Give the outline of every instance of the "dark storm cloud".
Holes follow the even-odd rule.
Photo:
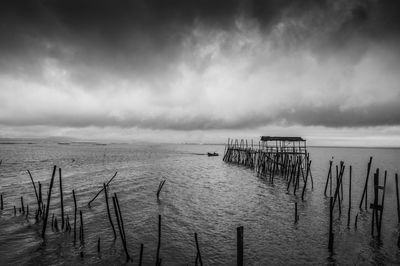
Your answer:
[[[396,1],[253,0],[219,1],[214,0],[134,1],[76,0],[64,1],[6,0],[0,2],[0,86],[9,86],[1,92],[0,102],[3,106],[0,122],[7,125],[48,125],[77,127],[96,126],[138,127],[156,129],[191,130],[255,128],[273,123],[284,124],[320,125],[332,127],[355,126],[400,125],[397,104],[400,99],[399,93],[393,93],[392,99],[377,103],[371,100],[360,106],[343,108],[342,104],[347,95],[358,95],[362,98],[375,89],[391,92],[399,89],[395,73],[400,64],[398,47],[400,34],[400,3]],[[323,84],[349,81],[348,72],[361,71],[351,84],[343,85],[342,96],[333,103],[329,101],[336,94],[334,85],[325,85],[323,96],[315,96]],[[62,110],[55,111],[39,100],[48,97],[50,102],[61,95],[67,99],[59,104]],[[370,91],[365,92],[357,88],[371,85],[361,81],[368,75],[382,76],[380,81],[373,80]],[[232,96],[232,100],[226,100],[227,93],[239,94],[246,89],[252,97],[243,96],[241,101]],[[10,102],[12,98],[26,96],[29,106],[23,100],[15,108]],[[299,104],[292,96],[298,97],[310,91],[315,93]],[[374,55],[381,50],[389,50],[391,61]],[[218,102],[206,94],[217,90]],[[118,104],[131,96],[132,105],[141,105],[135,109],[128,102]],[[382,88],[388,78],[393,80],[388,89]],[[14,86],[27,87],[14,95]],[[102,106],[114,97],[116,102],[106,107]],[[220,77],[232,80],[221,86]],[[182,80],[182,91],[173,91]],[[265,105],[256,97],[260,95],[265,98]],[[369,67],[379,65],[379,73]],[[327,68],[324,73],[318,72],[320,68]],[[324,105],[313,103],[327,100]],[[210,79],[209,84],[197,85]],[[49,92],[54,92],[54,98],[49,97]],[[37,90],[36,96],[28,90]],[[314,58],[320,66],[313,65]],[[341,74],[329,76],[335,71]],[[357,89],[351,90],[356,82]],[[272,73],[273,78],[265,78]],[[328,78],[321,77],[325,72]],[[182,109],[171,110],[177,106]]]

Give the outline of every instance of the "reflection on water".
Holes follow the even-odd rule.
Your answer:
[[[162,239],[160,256],[164,265],[185,265],[194,263],[196,255],[194,232],[198,233],[199,244],[204,265],[236,265],[236,227],[244,225],[245,265],[330,264],[400,264],[400,254],[396,245],[398,233],[394,183],[394,175],[400,165],[400,149],[310,148],[314,190],[308,189],[304,201],[299,197],[286,192],[286,181],[276,178],[274,184],[264,179],[256,177],[250,169],[222,163],[222,157],[210,157],[203,155],[210,151],[223,154],[224,146],[140,144],[130,145],[88,145],[27,144],[13,145],[1,145],[0,157],[4,161],[0,168],[0,190],[4,198],[5,209],[0,215],[0,259],[3,264],[105,264],[118,265],[126,262],[120,239],[113,241],[113,235],[107,216],[103,193],[94,201],[91,208],[86,207],[88,202],[108,179],[118,170],[118,175],[110,185],[110,192],[118,194],[126,232],[127,245],[135,263],[137,263],[141,243],[144,244],[143,260],[145,265],[156,263],[158,213],[162,215]],[[33,213],[28,220],[18,213],[14,218],[13,205],[19,207],[21,194],[32,210],[35,206],[35,195],[26,170],[30,169],[35,181],[42,181],[44,192],[47,188],[53,165],[63,168],[64,203],[66,214],[73,220],[73,208],[72,189],[76,191],[79,208],[83,211],[85,227],[85,247],[73,246],[73,234],[54,232],[49,228],[44,244],[40,237],[41,224],[34,224]],[[372,169],[379,168],[388,170],[388,177],[382,233],[382,243],[377,243],[370,235],[371,212],[359,212],[358,227],[354,229],[354,218],[357,213],[369,157],[374,156]],[[329,199],[323,196],[326,175],[332,155],[336,163],[342,160],[353,166],[351,227],[347,229],[348,185],[348,170],[344,177],[344,210],[340,218],[335,213],[334,230],[335,236],[334,253],[328,253]],[[60,221],[59,183],[57,178],[52,192],[51,213],[55,213]],[[156,193],[160,180],[167,179],[160,196],[160,202],[156,198]],[[294,201],[298,201],[300,220],[294,225]],[[97,239],[101,238],[101,253],[97,254]],[[372,194],[372,177],[370,182],[369,201]]]

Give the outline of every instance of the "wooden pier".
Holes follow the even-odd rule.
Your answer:
[[[312,175],[310,170],[311,162],[307,151],[306,140],[300,137],[280,137],[262,136],[257,146],[254,146],[253,141],[228,139],[224,154],[223,161],[229,163],[244,166],[254,170],[257,176],[267,178],[272,182],[277,174],[289,182],[286,190],[290,190],[292,184],[294,195],[300,187],[300,183],[303,182],[303,191],[302,195],[304,196],[304,191],[309,176],[313,187]]]

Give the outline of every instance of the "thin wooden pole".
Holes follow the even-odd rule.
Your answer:
[[[162,187],[163,187],[166,180],[162,180],[162,182],[161,180],[158,188],[157,192],[156,196],[157,194],[157,199],[159,199],[159,195],[161,191]]]
[[[367,174],[366,179],[362,196],[359,206],[360,210],[362,208],[362,204],[365,198],[365,210],[367,210],[367,203],[368,185],[368,181],[370,173],[371,166],[372,162],[372,158],[371,156],[367,167]]]
[[[298,205],[296,201],[295,203],[295,223],[299,222],[298,221],[299,216],[298,215]]]
[[[0,209],[3,210],[4,209],[3,204],[3,196],[1,193],[0,197],[1,195],[1,208]]]
[[[84,244],[84,230],[83,219],[82,210],[80,210],[80,238],[81,244]]]
[[[201,266],[204,264],[202,262],[200,250],[198,242],[197,233],[195,233],[195,238],[197,253],[198,258],[200,265]]]
[[[34,184],[33,178],[29,170],[27,170],[28,173],[30,177],[35,193],[35,194],[37,201],[39,210],[40,209],[40,205],[39,198],[35,183]]]
[[[239,226],[238,228],[237,226],[237,265],[239,266],[243,266],[243,230],[244,230],[243,226]]]
[[[352,167],[350,164],[349,173],[349,198],[348,215],[348,219],[347,224],[348,228],[350,226],[350,222],[351,208],[351,193],[352,177]]]
[[[329,236],[328,248],[332,253],[333,249],[334,236],[333,231],[333,197],[330,197],[330,212],[329,229]]]
[[[76,198],[74,190],[72,190],[73,194],[74,206],[74,245],[76,242],[76,232],[77,216],[77,207]]]
[[[143,265],[142,264],[143,250],[144,247],[143,242],[141,245],[139,259],[139,266]]]
[[[48,216],[50,205],[51,193],[54,181],[54,179],[56,171],[56,166],[54,166],[52,176],[50,183],[48,195],[46,208],[46,212],[43,224],[42,233],[41,235],[43,239],[45,237],[45,233],[47,224]]]
[[[64,228],[64,222],[65,224],[64,217],[64,206],[63,197],[62,180],[62,171],[60,167],[59,170],[59,178],[60,192],[61,208],[61,230],[65,229]]]
[[[25,209],[23,200],[23,196],[20,197],[21,201],[21,209],[23,213],[25,213]]]
[[[157,248],[156,261],[156,265],[160,264],[159,263],[160,258],[159,257],[161,242],[161,215],[159,215],[158,218],[158,243]]]
[[[93,202],[99,195],[102,191],[103,191],[104,187],[93,197],[95,198],[92,198],[88,203],[89,208],[92,201]],[[115,173],[111,179],[110,179],[106,184],[107,187],[111,181],[115,178],[118,172],[115,172]]]
[[[108,195],[106,185],[107,184],[103,183],[105,195],[107,210],[108,217],[113,231],[114,239],[115,241],[116,237],[116,233],[114,225],[112,220],[109,206]]]
[[[396,172],[395,176],[396,186],[396,191],[397,207],[398,223],[400,223],[400,206],[399,195],[398,180],[398,175]]]

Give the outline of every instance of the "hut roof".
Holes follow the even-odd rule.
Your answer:
[[[302,141],[306,141],[303,138],[299,137],[287,137],[271,136],[261,136],[261,141],[287,141],[291,142]]]

